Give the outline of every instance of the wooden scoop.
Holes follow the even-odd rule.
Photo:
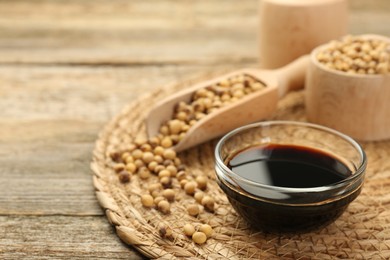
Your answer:
[[[282,68],[274,70],[242,69],[207,81],[202,82],[184,90],[174,94],[159,102],[150,112],[146,119],[146,125],[148,136],[152,137],[157,135],[160,127],[163,123],[171,119],[175,105],[181,101],[190,102],[193,93],[198,89],[213,85],[223,80],[236,76],[245,74],[254,78],[264,83],[266,87],[262,90],[257,91],[246,96],[207,115],[192,126],[181,141],[172,148],[176,151],[179,152],[222,135],[240,126],[264,119],[272,115],[276,108],[278,100],[285,95],[288,91],[302,88],[304,85],[305,75],[309,60],[309,56],[303,56]]]

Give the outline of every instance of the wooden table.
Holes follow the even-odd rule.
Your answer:
[[[141,259],[139,255],[120,241],[107,221],[95,197],[89,165],[92,151],[98,133],[107,122],[127,104],[141,95],[159,86],[202,73],[257,65],[257,0],[236,1],[232,0],[155,0],[151,1],[137,0],[60,0],[14,1],[0,1],[0,259],[44,259],[48,258],[65,259]],[[351,0],[351,34],[374,33],[390,36],[390,0]]]

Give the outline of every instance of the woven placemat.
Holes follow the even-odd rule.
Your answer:
[[[210,180],[207,192],[216,200],[216,208],[214,214],[204,211],[197,217],[191,217],[186,212],[185,206],[194,200],[190,195],[180,194],[180,200],[172,203],[171,214],[163,215],[157,210],[144,208],[140,201],[140,195],[146,193],[146,183],[134,177],[127,185],[120,183],[117,175],[112,168],[112,160],[109,155],[113,152],[123,150],[138,137],[146,137],[144,119],[152,104],[171,93],[195,83],[192,79],[191,80],[160,88],[128,105],[122,112],[111,120],[99,135],[93,154],[92,169],[94,173],[93,182],[98,200],[105,212],[109,222],[114,226],[118,235],[126,244],[130,245],[149,258],[174,259],[178,258],[193,259],[330,259],[338,258],[351,259],[390,259],[390,141],[362,143],[369,160],[364,188],[360,196],[349,206],[344,214],[332,224],[320,230],[302,234],[267,234],[252,229],[238,216],[229,203],[226,197],[215,181],[214,170],[214,152],[215,140],[179,154],[180,158],[192,175],[206,175]],[[279,102],[277,111],[272,119],[305,121],[305,112],[303,90],[289,94]],[[198,246],[182,233],[182,226],[187,223],[208,223],[214,228],[214,234],[205,244]],[[162,239],[156,227],[162,222],[173,229],[173,239]]]

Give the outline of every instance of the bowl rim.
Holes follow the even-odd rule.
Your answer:
[[[280,192],[293,194],[325,192],[343,187],[360,178],[364,175],[367,164],[367,157],[365,152],[359,143],[349,136],[331,128],[316,124],[306,122],[302,122],[285,120],[277,120],[273,121],[265,121],[253,123],[236,128],[225,135],[219,140],[215,148],[214,153],[217,166],[221,168],[225,172],[229,173],[230,177],[232,177],[234,182],[239,186],[239,182],[246,183],[244,184]],[[298,188],[275,186],[267,185],[252,181],[237,174],[227,167],[221,157],[222,147],[226,140],[238,133],[251,128],[262,127],[268,127],[275,125],[291,125],[301,127],[308,127],[335,135],[343,139],[349,143],[360,153],[361,159],[361,163],[354,172],[354,173],[341,181],[328,185],[316,187],[304,188]],[[252,195],[259,197],[258,195],[250,193]]]

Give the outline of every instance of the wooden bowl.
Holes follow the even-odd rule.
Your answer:
[[[355,74],[350,74],[340,71],[329,69],[319,62],[316,57],[319,52],[328,46],[326,44],[318,47],[312,51],[310,58],[310,62],[306,77],[306,108],[308,120],[315,123],[324,125],[340,131],[356,139],[364,141],[369,141],[380,140],[390,138],[390,74],[363,75]],[[378,38],[390,42],[389,38],[377,35],[363,35],[360,37],[371,38]]]
[[[260,67],[264,69],[275,69],[283,66],[303,55],[308,54],[316,47],[329,41],[345,35],[348,30],[348,0],[261,0],[259,6],[259,29],[258,33],[259,41],[259,55]]]

